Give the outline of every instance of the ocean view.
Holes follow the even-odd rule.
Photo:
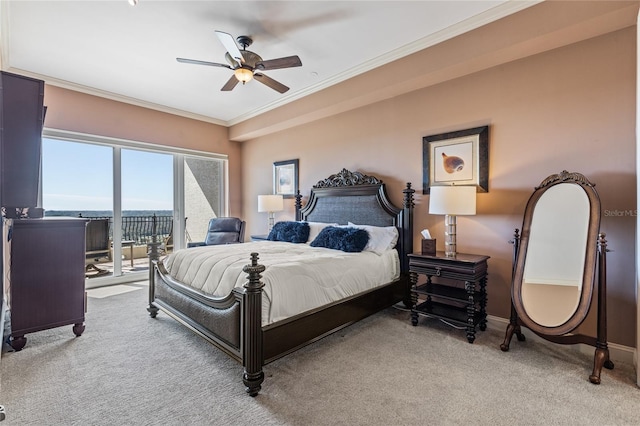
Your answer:
[[[167,237],[172,233],[173,225],[173,211],[169,210],[124,210],[122,222],[122,236],[124,240],[135,241],[136,244],[145,244],[151,241],[151,237],[154,233],[160,237]],[[45,217],[76,217],[109,219],[109,236],[113,236],[112,223],[113,212],[110,210],[51,210],[45,212]],[[152,218],[154,214],[157,218],[154,228]]]
[[[113,217],[113,212],[110,210],[45,210],[45,216],[50,217],[58,216],[71,217]],[[173,210],[122,210],[123,217],[148,216],[153,216],[154,214],[157,216],[173,216]]]

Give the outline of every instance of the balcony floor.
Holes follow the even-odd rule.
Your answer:
[[[132,267],[130,259],[122,259],[122,273],[125,274],[136,272],[149,271],[149,259],[145,257],[143,258],[134,258]],[[89,269],[86,274],[86,278],[92,278],[105,277],[113,275],[114,265],[114,261],[104,262],[94,263],[95,267],[99,268],[100,272],[94,269]]]

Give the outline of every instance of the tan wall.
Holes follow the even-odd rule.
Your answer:
[[[242,191],[241,186],[241,164],[239,143],[228,141],[228,128],[221,126],[93,96],[53,86],[47,85],[45,89],[45,105],[48,107],[44,126],[51,129],[63,130],[161,145],[178,147],[228,155],[229,162],[230,216],[241,216]],[[150,189],[154,178],[150,176]]]
[[[418,249],[420,229],[429,228],[438,240],[438,249],[443,249],[443,217],[428,215],[428,196],[421,194],[422,172],[422,140],[424,136],[485,125],[490,125],[489,164],[489,193],[478,195],[477,216],[458,218],[458,251],[489,254],[488,314],[505,318],[509,317],[512,246],[508,243],[515,228],[520,228],[525,204],[534,187],[549,175],[565,170],[581,172],[597,184],[604,214],[602,225],[612,250],[608,257],[609,342],[635,347],[635,217],[614,214],[636,209],[635,134],[635,26],[478,72],[473,74],[300,126],[244,142],[242,146],[243,194],[243,216],[247,221],[247,234],[266,233],[267,214],[257,212],[257,195],[271,193],[272,162],[296,158],[300,159],[300,186],[304,196],[316,182],[344,168],[378,176],[387,183],[392,201],[400,205],[405,182],[412,182],[416,189],[415,240]],[[276,220],[292,219],[294,215],[293,201],[288,200],[285,211],[276,215]]]

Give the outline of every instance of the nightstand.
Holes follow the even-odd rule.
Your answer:
[[[268,234],[263,234],[265,235],[251,235],[251,240],[254,241],[264,241],[268,240]]]
[[[466,328],[466,336],[470,344],[474,342],[477,327],[482,331],[486,330],[486,305],[487,261],[490,256],[458,253],[455,257],[447,257],[444,252],[437,252],[435,256],[424,255],[416,253],[409,254],[409,267],[411,287],[411,324],[417,327],[419,315],[438,318],[455,326],[460,326]],[[421,274],[427,277],[426,283],[418,285],[418,278]]]

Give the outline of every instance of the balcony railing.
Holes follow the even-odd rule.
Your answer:
[[[158,238],[157,241],[162,242],[171,236],[173,231],[173,216],[160,216],[153,215],[149,216],[122,216],[122,239],[128,241],[134,241],[134,245],[145,245],[152,242],[152,236],[155,232]],[[109,219],[109,237],[113,242],[113,218],[109,216],[81,216],[87,219]],[[155,230],[154,227],[154,218],[155,220]]]

